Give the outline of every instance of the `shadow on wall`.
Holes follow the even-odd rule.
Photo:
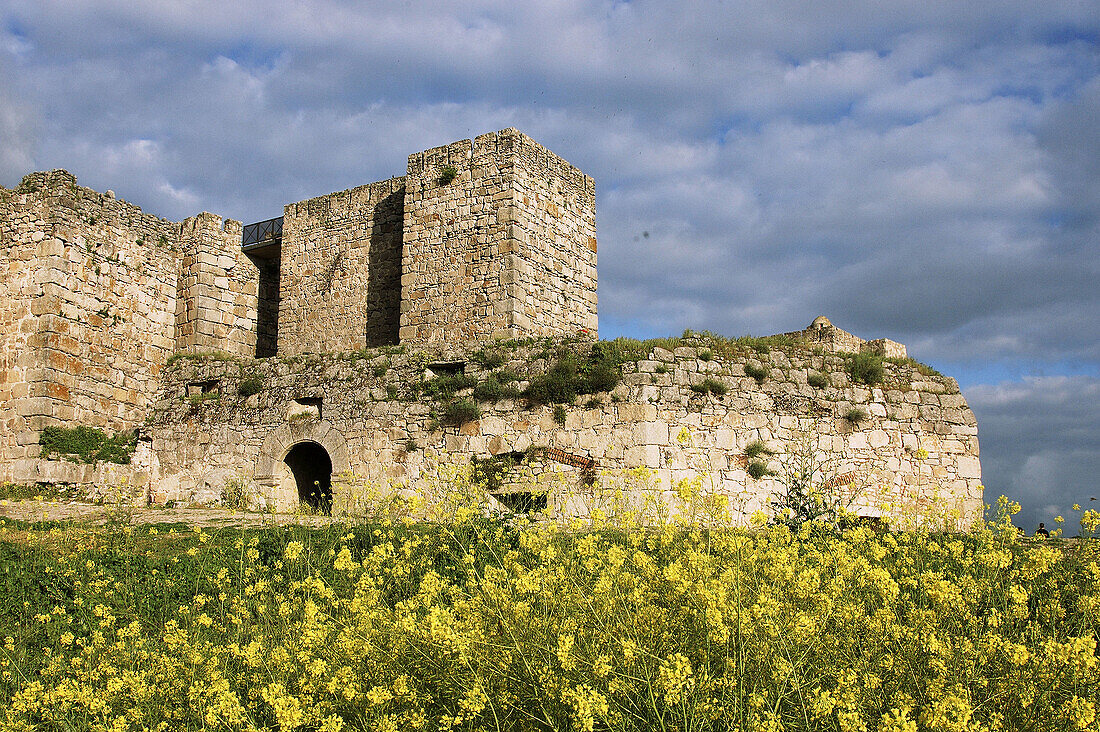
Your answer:
[[[373,213],[373,220],[379,223],[373,228],[369,245],[366,302],[367,317],[366,322],[365,347],[375,347],[397,344],[399,339],[401,296],[402,240],[404,226],[404,188],[379,201]]]

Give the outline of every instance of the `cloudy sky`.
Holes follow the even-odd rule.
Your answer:
[[[908,344],[911,355],[957,378],[979,419],[987,502],[1004,492],[1022,503],[1028,528],[1100,493],[1100,5],[1094,2],[819,1],[525,0],[344,2],[271,0],[102,1],[0,0],[0,185],[14,186],[27,171],[64,167],[95,190],[110,190],[154,213],[174,220],[205,210],[248,221],[279,215],[285,203],[403,173],[408,153],[509,126],[517,126],[597,179],[601,336],[677,334],[686,328],[759,335],[802,328],[820,313],[861,337],[888,337]]]

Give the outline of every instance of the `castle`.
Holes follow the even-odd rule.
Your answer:
[[[595,202],[593,180],[517,130],[508,129],[410,155],[404,176],[286,205],[282,217],[248,225],[206,213],[173,224],[105,193],[83,188],[65,170],[30,174],[13,190],[0,189],[0,390],[0,481],[68,484],[94,491],[122,483],[143,501],[223,501],[227,485],[245,486],[246,501],[289,511],[319,488],[327,500],[351,510],[356,484],[390,485],[415,494],[439,465],[507,457],[585,490],[595,472],[647,467],[656,493],[668,497],[681,482],[705,477],[710,491],[730,497],[741,516],[767,506],[775,479],[750,475],[745,446],[762,440],[779,453],[812,415],[817,440],[845,473],[865,477],[860,512],[878,516],[902,505],[930,506],[947,494],[966,523],[981,515],[981,492],[976,423],[955,382],[906,362],[904,346],[887,340],[865,342],[819,319],[807,330],[786,335],[788,347],[714,354],[701,339],[651,351],[621,365],[621,383],[554,408],[519,398],[520,386],[492,393],[478,386],[511,375],[522,386],[554,367],[548,343],[588,349],[597,333]],[[131,464],[84,464],[41,454],[40,436],[48,426],[81,426],[138,433]],[[841,352],[865,351],[890,359],[881,385],[863,385],[849,377]],[[466,419],[440,420],[440,383],[454,386],[445,396],[481,404]],[[493,495],[504,505],[517,505],[503,489]]]

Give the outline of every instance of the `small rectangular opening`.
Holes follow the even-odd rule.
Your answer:
[[[189,382],[187,388],[187,394],[189,397],[218,392],[220,380],[207,380],[205,381]]]
[[[301,397],[294,399],[294,402],[309,412],[314,412],[317,420],[320,421],[322,418],[322,409],[323,397]]]
[[[511,512],[517,514],[530,514],[545,511],[547,504],[547,494],[522,491],[515,492],[500,492],[491,494],[493,498],[502,504]]]
[[[465,361],[441,361],[431,363],[426,366],[428,374],[428,378],[447,377],[459,376],[464,374],[465,368]]]

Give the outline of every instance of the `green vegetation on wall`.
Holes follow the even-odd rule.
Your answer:
[[[128,431],[109,436],[102,430],[86,426],[74,427],[46,427],[40,435],[39,442],[42,447],[41,457],[47,459],[56,457],[91,464],[98,462],[109,462],[121,464],[129,464],[136,445],[136,436]]]
[[[593,344],[587,356],[582,357],[566,349],[560,350],[554,363],[546,373],[532,378],[523,396],[533,405],[572,403],[578,395],[608,392],[615,388],[621,379],[621,366],[623,362],[623,353],[614,346],[614,342],[598,342]]]
[[[865,352],[863,353],[847,355],[845,366],[846,370],[855,382],[867,385],[876,385],[882,381],[884,373],[883,358],[877,355]]]

